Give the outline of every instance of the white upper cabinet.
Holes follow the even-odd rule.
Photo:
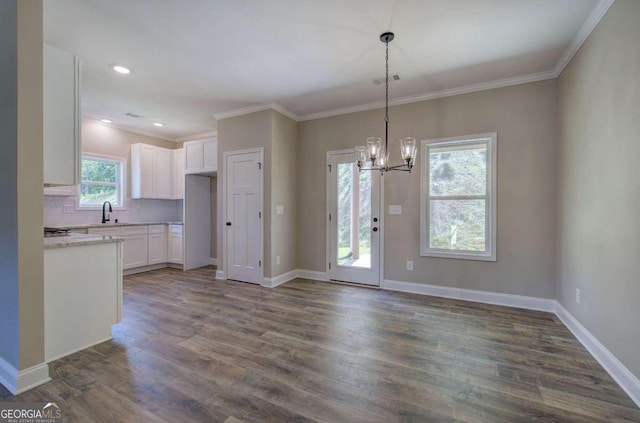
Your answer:
[[[185,158],[184,173],[187,174],[217,173],[217,155],[218,143],[217,138],[211,138],[202,140],[190,141],[184,143],[184,150]]]
[[[172,155],[172,169],[173,173],[172,188],[172,199],[184,199],[184,149],[182,148],[180,149],[176,149],[171,151]]]
[[[79,184],[80,152],[80,60],[72,54],[58,49],[45,44],[43,50],[43,137],[44,159],[44,184],[53,186],[74,185]]]
[[[144,198],[149,199],[172,199],[172,181],[173,177],[172,164],[172,152],[168,149],[145,144],[138,143],[131,146],[131,198],[136,199]]]

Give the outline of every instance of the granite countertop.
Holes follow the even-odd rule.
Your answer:
[[[176,225],[183,225],[183,222],[175,221],[166,221],[162,222],[121,222],[115,223],[111,222],[103,224],[101,223],[76,224],[72,225],[44,225],[48,227],[60,229],[84,229],[102,227],[111,227],[132,226],[136,226],[157,225],[161,224]]]
[[[101,244],[123,242],[122,238],[110,236],[79,234],[73,233],[66,236],[56,237],[44,237],[44,248],[48,249],[81,246]]]

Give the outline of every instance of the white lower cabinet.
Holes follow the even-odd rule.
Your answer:
[[[93,234],[119,237],[123,238],[123,270],[167,263],[183,264],[183,242],[182,225],[176,225],[157,224],[155,225],[122,226],[92,227],[88,229],[88,234]]]
[[[148,264],[153,265],[165,263],[167,262],[167,238],[166,225],[151,225],[148,229]]]
[[[183,253],[184,249],[183,244],[183,225],[169,225],[168,244],[168,262],[172,263],[181,264],[183,263]]]

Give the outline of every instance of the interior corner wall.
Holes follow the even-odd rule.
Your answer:
[[[298,175],[297,171],[298,151],[298,123],[276,111],[272,111],[273,118],[272,131],[271,198],[271,270],[271,278],[297,269],[297,256],[298,190],[297,185]],[[282,206],[283,214],[277,214],[277,206]],[[278,255],[280,259],[280,264],[276,263]]]
[[[271,263],[267,258],[271,256],[271,204],[271,164],[272,110],[266,110],[249,114],[218,120],[218,157],[217,194],[218,198],[217,205],[217,215],[221,218],[217,219],[218,257],[218,268],[222,269],[224,265],[223,233],[224,227],[223,193],[225,180],[224,170],[224,153],[234,151],[258,148],[263,148],[264,152],[263,177],[263,214],[264,230],[263,251],[264,277],[271,277]]]
[[[15,368],[19,368],[19,308],[18,242],[17,151],[18,134],[17,129],[18,112],[17,107],[17,0],[0,1],[0,129],[2,136],[2,143],[0,143],[0,197],[3,203],[0,209],[0,276],[0,357]]]
[[[393,172],[384,176],[384,197],[385,279],[545,298],[556,298],[556,211],[557,195],[556,80],[539,82],[390,107],[390,151],[392,160],[399,160],[398,138],[413,136],[420,140],[494,132],[498,134],[497,262],[487,262],[426,257],[420,256],[420,170],[425,158],[420,156],[412,174]],[[326,153],[330,150],[348,149],[363,143],[367,137],[384,134],[384,109],[378,109],[299,123],[298,198],[300,220],[298,226],[299,269],[326,272]],[[388,204],[402,205],[402,215],[387,215]],[[414,260],[414,271],[406,270],[406,260]]]
[[[636,0],[617,0],[612,6],[559,78],[559,138],[561,146],[559,172],[558,300],[580,323],[615,355],[636,377],[640,378],[640,308],[638,304],[640,297],[640,226],[637,219],[640,206],[640,179],[638,175],[638,158],[640,154],[640,36],[640,3]],[[581,289],[581,304],[575,301],[575,288]]]

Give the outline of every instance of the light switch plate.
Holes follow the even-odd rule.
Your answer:
[[[392,215],[401,215],[402,213],[402,209],[401,205],[389,205],[389,214]]]
[[[282,205],[277,205],[276,208],[276,214],[280,215],[284,214],[284,206]]]

